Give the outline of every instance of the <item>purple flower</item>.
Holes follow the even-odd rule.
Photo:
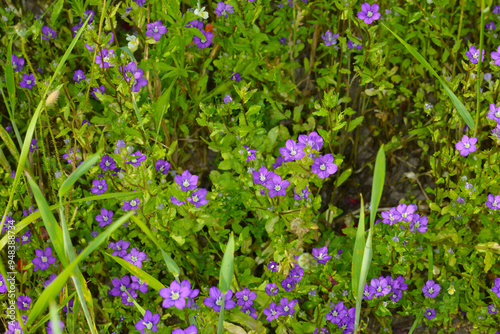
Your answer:
[[[435,298],[439,293],[441,289],[440,285],[432,280],[428,280],[422,288],[422,290],[424,294],[424,296],[431,298]]]
[[[196,325],[190,325],[190,326],[185,329],[186,330],[178,329],[174,329],[172,332],[172,334],[197,334],[197,330]]]
[[[74,75],[73,80],[79,83],[80,82],[86,79],[84,72],[81,70],[76,70],[74,73]]]
[[[299,135],[298,140],[299,143],[307,145],[310,148],[319,151],[322,147],[324,142],[322,137],[316,132],[311,132],[308,136],[304,135]]]
[[[354,49],[353,48],[360,50],[362,49],[362,45],[360,44],[356,44],[349,39],[348,39],[347,43],[347,47],[350,49]],[[362,40],[363,39],[359,36],[358,35],[358,39]]]
[[[202,30],[201,32],[204,37],[204,39],[199,38],[201,37],[195,36],[194,35],[193,40],[199,49],[202,49],[207,47],[211,45],[212,43],[213,33],[209,31],[207,32],[206,32]]]
[[[147,256],[145,252],[140,252],[135,246],[130,252],[129,254],[124,257],[123,258],[123,259],[139,268],[139,269],[142,268],[142,261],[146,260]]]
[[[6,126],[5,129],[7,133],[10,133],[12,130],[12,126],[8,125],[10,126]]]
[[[170,169],[171,166],[169,162],[163,159],[159,159],[156,163],[155,165],[155,169],[160,172],[164,175],[168,175],[168,173]]]
[[[183,202],[179,200],[174,196],[170,196],[172,197],[170,198],[172,203],[176,205],[180,206],[186,203],[187,202]]]
[[[18,308],[22,310],[27,310],[30,308],[31,298],[27,296],[20,295],[18,298],[17,305]]]
[[[20,237],[16,238],[17,243],[18,242],[21,242],[21,244],[26,244],[30,242],[31,242],[31,232],[32,231],[28,230],[19,238]]]
[[[236,292],[235,295],[237,299],[237,305],[242,306],[246,309],[247,308],[251,307],[253,304],[253,299],[254,301],[257,297],[256,293],[251,291],[247,288],[246,288],[241,291]]]
[[[192,190],[196,189],[198,180],[198,176],[196,175],[191,175],[189,171],[185,170],[181,175],[176,175],[174,179],[175,182],[180,186],[181,186],[181,190],[184,191]]]
[[[291,270],[290,271],[288,277],[292,279],[293,281],[297,283],[301,281],[302,277],[303,277],[304,271],[302,268],[297,266]],[[298,256],[296,259],[297,260]]]
[[[141,155],[141,153],[140,151],[136,151],[136,152],[130,155],[134,157],[134,158],[126,163],[126,164],[130,164],[135,167],[139,167],[141,164],[141,162],[146,160],[146,155]]]
[[[339,324],[342,319],[347,315],[347,309],[344,305],[343,302],[338,302],[333,309],[329,311],[327,315],[325,317],[326,319],[333,323]]]
[[[57,37],[57,33],[54,30],[47,26],[43,26],[41,32],[42,30],[42,40],[51,40]]]
[[[497,314],[497,309],[494,304],[492,304],[488,306],[488,313],[493,314],[493,315]]]
[[[399,301],[402,296],[402,291],[400,290],[396,290],[388,297],[392,300],[391,301],[395,302],[395,303]]]
[[[500,298],[500,278],[496,278],[494,282],[494,286],[492,288],[492,292],[496,293],[498,298]]]
[[[155,41],[159,41],[162,35],[166,33],[167,32],[167,28],[163,26],[161,21],[159,20],[158,20],[153,23],[148,23],[147,26],[146,36],[148,37],[152,37]]]
[[[137,277],[133,275],[131,275],[131,278],[132,282],[130,286],[132,290],[138,290],[143,293],[146,293],[148,290],[148,284]]]
[[[106,191],[108,190],[108,186],[105,180],[106,179],[99,180],[95,179],[97,180],[93,180],[93,186],[91,189],[91,193],[93,193],[97,195],[101,195],[102,194]]]
[[[230,95],[231,94],[226,94],[223,99],[223,101],[225,104],[229,103],[233,101]]]
[[[427,308],[425,312],[425,316],[426,316],[428,320],[431,320],[435,318],[436,316],[436,314],[435,309],[433,309]]]
[[[321,156],[321,155],[316,158],[315,159],[313,164],[311,167],[313,173],[317,175],[321,178],[324,179],[333,174],[338,170],[338,166],[332,162],[335,160],[332,154],[327,154],[323,156]]]
[[[47,330],[47,334],[53,334],[53,327],[54,325],[51,319],[48,323],[48,326],[46,330]],[[59,326],[61,330],[64,330],[65,326],[63,322],[59,320]]]
[[[201,31],[204,31],[203,26],[203,22],[196,20],[192,20],[194,21],[189,21],[187,25],[186,24],[186,28],[193,28],[191,27],[197,28]]]
[[[140,202],[139,198],[136,198],[136,199],[128,201],[123,201],[123,203],[122,210],[124,211],[137,210],[139,206]]]
[[[8,326],[6,334],[24,334],[24,332],[20,324],[16,321],[8,321]]]
[[[491,52],[491,58],[495,61],[495,65],[500,66],[500,46],[499,46],[496,51]],[[496,6],[499,7],[500,7],[500,6]]]
[[[116,164],[115,160],[108,155],[104,155],[99,163],[99,167],[103,170],[105,171],[109,170],[113,170],[117,167]]]
[[[143,319],[138,321],[135,325],[135,328],[140,331],[141,331],[141,334],[144,334],[145,329],[146,330],[150,331],[157,332],[157,326],[156,326],[160,320],[160,316],[159,314],[155,314],[153,315],[151,311],[147,310],[146,309]]]
[[[417,206],[413,204],[408,205],[404,204],[399,204],[401,205],[398,205],[394,214],[394,216],[398,222],[402,220],[406,221],[407,222],[411,222],[413,218],[413,213],[417,210]]]
[[[230,78],[230,79],[234,81],[239,82],[241,81],[241,77],[239,73],[240,72],[233,72],[233,73]]]
[[[496,15],[500,14],[500,6],[494,6],[492,12],[492,13]]]
[[[220,312],[221,308],[223,295],[217,287],[211,287],[209,291],[210,297],[204,298],[204,304],[209,307],[212,307],[215,312]],[[231,300],[233,293],[230,288],[224,296],[224,309],[231,309],[235,307],[235,302]]]
[[[23,79],[20,83],[20,87],[31,89],[35,84],[36,86],[35,78],[33,73],[29,73],[31,74],[24,74],[22,75]]]
[[[92,10],[85,10],[84,13],[83,17],[83,21],[87,20],[88,17],[89,19],[88,24],[91,24],[93,21],[95,14],[96,13]],[[89,17],[90,15],[90,19]],[[83,23],[82,21],[81,23]]]
[[[126,275],[124,275],[121,279],[117,278],[113,278],[112,280],[113,288],[109,292],[110,295],[115,296],[120,296],[124,294],[126,295],[125,292],[126,291],[130,288],[130,277]]]
[[[96,93],[98,93],[104,95],[105,91],[105,86],[103,85],[98,86],[100,87],[93,87],[93,92],[92,92],[89,94],[97,100],[98,99],[96,95]]]
[[[427,223],[428,225],[428,218],[425,216],[419,216],[421,215],[415,213],[413,216],[412,220],[409,225],[410,231],[414,234],[416,230],[420,233],[424,233],[426,232],[428,228]]]
[[[128,79],[127,82],[133,81],[132,82],[131,87],[131,92],[139,93],[140,89],[140,88],[146,86],[148,82],[148,80],[142,77],[143,75],[143,71],[142,69],[138,69],[134,72],[133,73],[133,77]]]
[[[271,166],[275,169],[276,169],[282,165],[285,160],[283,157],[279,156],[278,158],[277,156],[276,163]]]
[[[110,224],[113,220],[112,220],[114,212],[113,211],[102,208],[100,212],[100,215],[98,215],[94,218],[99,222],[99,227],[104,227]]]
[[[278,263],[275,261],[271,261],[267,267],[271,272],[276,272],[278,269]]]
[[[396,223],[400,222],[401,219],[397,217],[401,217],[399,213],[397,211],[395,207],[394,207],[389,210],[391,211],[385,211],[381,213],[383,220],[382,222],[385,224],[389,224],[391,226],[394,224],[392,223]]]
[[[14,225],[15,221],[12,217],[8,216],[6,216],[2,230],[2,233],[4,233],[9,230],[14,228]]]
[[[98,234],[98,231],[96,230],[93,231],[89,234],[94,238],[96,238]]]
[[[57,277],[57,275],[53,274],[50,275],[48,280],[44,281],[43,286],[45,288],[47,288]]]
[[[39,269],[44,270],[48,269],[50,265],[56,262],[56,258],[50,255],[52,255],[52,250],[50,246],[47,246],[44,251],[41,249],[35,249],[35,252],[36,256],[32,261],[32,262],[35,266],[34,271],[36,271]]]
[[[288,277],[283,280],[282,279],[281,285],[285,291],[290,292],[294,287],[295,289],[296,282],[290,277]]]
[[[246,162],[248,162],[256,159],[255,152],[256,154],[256,149],[250,149],[250,147],[243,145],[245,147],[247,154],[247,158]]]
[[[196,305],[194,301],[194,298],[198,296],[199,292],[199,289],[191,289],[191,284],[188,280],[184,280],[180,282],[182,287],[186,287],[188,288],[190,292],[188,297],[187,306],[188,308],[192,308],[195,309]]]
[[[281,147],[279,150],[280,154],[285,158],[285,162],[296,160],[299,160],[305,156],[305,154],[303,150],[304,149],[306,145],[301,143],[297,143],[291,139],[288,139],[286,143],[285,147]]]
[[[128,306],[132,306],[134,305],[133,300],[137,298],[138,294],[134,290],[130,290],[129,289],[128,294],[124,292],[121,296],[122,298],[121,300],[124,305]]]
[[[328,46],[335,45],[339,36],[339,34],[334,34],[329,30],[328,29],[325,33],[325,35],[321,35],[322,39],[324,40],[325,46]]]
[[[282,180],[280,176],[275,174],[271,179],[266,181],[266,188],[270,190],[269,193],[269,197],[274,198],[276,195],[281,196],[286,196],[286,189],[290,184],[290,182],[286,180]]]
[[[130,243],[121,239],[118,242],[110,244],[114,250],[114,251],[112,254],[112,256],[118,256],[123,258],[127,253],[127,248],[128,248]]]
[[[257,315],[256,311],[254,307],[250,307],[246,308],[241,308],[241,311],[246,314],[253,318],[253,319],[257,319]]]
[[[110,61],[115,55],[113,50],[109,50],[105,48],[103,48],[98,54],[95,59],[95,63],[100,65],[100,68],[104,68],[106,69],[110,67],[114,67],[114,64],[109,64]]]
[[[376,4],[370,5],[371,4],[364,2],[361,7],[361,11],[357,13],[358,18],[365,21],[363,22],[366,24],[371,24],[374,20],[378,20],[380,17],[380,13],[378,13],[379,7],[379,5],[375,3]]]
[[[37,142],[37,141],[34,137],[31,141],[30,147],[29,148],[29,152],[32,153],[36,150],[38,149]]]
[[[281,315],[282,315],[280,311],[277,307],[277,306],[273,301],[269,306],[269,308],[264,309],[263,313],[267,316],[266,320],[269,321],[275,320],[276,319]]]
[[[268,179],[270,175],[269,176],[269,172],[265,166],[261,166],[259,170],[257,171],[253,171],[252,174],[254,184],[263,184],[263,186]]]
[[[287,39],[288,38],[282,37],[284,38],[280,38],[279,41],[281,44],[286,45]]]
[[[370,293],[377,297],[381,297],[387,295],[390,291],[390,289],[387,283],[387,280],[383,278],[379,280],[380,279],[373,278],[370,283],[369,289]]]
[[[500,210],[500,195],[498,195],[494,196],[493,194],[489,194],[488,196],[488,200],[486,202],[486,206],[492,210]]]
[[[219,2],[216,7],[215,12],[218,16],[224,16],[227,18],[229,12],[230,14],[234,13],[234,9],[231,5],[227,5],[223,2]]]
[[[278,287],[277,288],[275,283],[267,283],[266,286],[265,291],[269,296],[276,295],[278,292],[279,288]]]
[[[461,155],[465,157],[469,155],[469,153],[475,152],[478,148],[474,145],[477,143],[477,138],[473,137],[469,138],[467,135],[463,135],[462,141],[458,142],[455,146],[457,150],[459,150]]]
[[[191,290],[188,286],[182,286],[178,281],[173,281],[170,286],[170,288],[164,288],[159,291],[161,297],[165,298],[162,304],[162,308],[169,308],[173,306],[179,309],[183,309],[186,305],[186,298],[190,295]]]
[[[139,7],[143,7],[145,5],[146,1],[147,0],[134,0],[134,1]]]
[[[287,315],[293,315],[295,311],[295,309],[294,308],[297,302],[296,298],[289,301],[288,300],[286,297],[282,297],[280,301],[280,305],[277,305],[277,309],[281,314],[282,315],[286,316]]]
[[[316,258],[318,262],[324,265],[331,257],[332,256],[328,255],[328,251],[327,246],[325,246],[321,248],[313,248],[312,253],[315,259]]]
[[[15,54],[12,54],[12,59],[11,57],[13,69],[15,72],[19,72],[23,70],[24,66],[25,60],[21,57],[18,58]]]
[[[479,50],[477,49],[473,46],[472,45],[469,49],[469,51],[465,54],[473,64],[477,64],[478,62],[479,54]],[[484,48],[482,51],[482,63],[484,60]]]
[[[112,44],[112,43],[114,40],[114,36],[113,32],[110,32],[107,36],[107,37],[110,36],[110,39],[107,44],[108,45]]]
[[[73,313],[74,300],[72,299],[70,299],[67,305],[64,306],[63,309],[64,312],[68,313],[69,310],[69,313]]]
[[[495,26],[494,22],[490,22],[485,25],[485,26],[487,30],[492,31],[496,29],[496,24]]]
[[[200,188],[192,193],[190,197],[187,198],[187,202],[188,201],[196,206],[196,208],[198,208],[208,203],[208,201],[205,197],[207,193],[207,190],[203,188]]]
[[[487,115],[487,118],[491,119],[500,124],[500,107],[495,107],[497,106],[493,103],[491,104],[490,105],[490,111]]]
[[[296,200],[307,199],[310,192],[308,190],[307,186],[302,190],[301,194],[302,193],[301,195],[295,192],[295,188],[293,189],[294,195],[295,193],[294,198]]]

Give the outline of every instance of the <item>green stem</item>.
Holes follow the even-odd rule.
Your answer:
[[[484,8],[485,4],[484,0],[481,0],[481,18],[480,23],[481,27],[480,34],[480,40],[478,60],[477,75],[476,79],[477,81],[477,90],[476,92],[477,98],[476,117],[475,122],[474,135],[478,134],[477,133],[479,120],[480,110],[480,87],[482,79],[480,75],[481,73],[482,55],[484,51],[483,49],[484,27]]]

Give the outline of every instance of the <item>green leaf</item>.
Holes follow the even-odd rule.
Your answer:
[[[57,20],[63,8],[64,0],[59,0],[54,6],[52,13],[51,20],[51,25],[54,26],[55,26]]]
[[[224,254],[220,271],[220,280],[219,285],[221,292],[226,293],[230,289],[232,280],[234,267],[233,268],[234,256],[234,236],[231,232]]]
[[[395,36],[405,47],[422,65],[426,67],[428,71],[438,79],[460,115],[465,122],[471,129],[475,128],[473,119],[463,104],[453,92],[452,92],[444,81],[432,67],[423,57],[417,50],[407,43],[391,30],[383,23],[379,23]]]
[[[158,291],[166,287],[155,278],[145,272],[134,265],[122,259],[122,258],[105,253],[105,254],[111,258],[132,274],[145,282],[154,289]]]
[[[26,323],[27,326],[31,325],[34,321],[47,307],[49,302],[54,299],[61,291],[67,280],[71,275],[73,271],[79,263],[85,259],[96,249],[108,239],[115,230],[116,230],[129,219],[134,213],[131,211],[114,222],[103,232],[99,235],[79,254],[75,260],[70,263],[64,271],[59,274],[56,278],[39,296],[32,308]]]
[[[386,161],[384,149],[384,145],[382,145],[379,150],[376,159],[372,189],[371,199],[370,222],[370,227],[373,231],[374,222],[377,214],[377,210],[379,205],[383,190],[385,179]]]
[[[361,194],[361,204],[360,217],[357,231],[353,253],[352,270],[352,288],[353,296],[359,296],[358,289],[361,270],[364,250],[365,244],[365,221],[364,202]]]
[[[17,161],[19,161],[19,153],[14,143],[9,135],[2,125],[0,125],[0,138],[7,147],[8,148],[10,152]]]
[[[364,116],[360,116],[350,122],[349,124],[348,131],[349,132],[353,131],[359,124],[361,124],[364,119]]]
[[[100,158],[100,152],[98,152],[90,157],[90,158],[84,161],[63,183],[60,188],[58,194],[59,197],[63,197],[71,188],[75,182],[93,166],[95,165]]]
[[[352,174],[352,168],[347,168],[349,169],[344,170],[339,177],[336,182],[336,187],[338,187],[344,183]]]

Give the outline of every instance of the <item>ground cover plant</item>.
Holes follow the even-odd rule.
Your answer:
[[[1,48],[0,161],[1,228],[0,295],[2,332],[9,333],[360,333],[497,333],[500,329],[500,186],[498,182],[500,131],[500,46],[496,29],[500,22],[500,5],[492,1],[435,1],[228,0],[224,1],[164,0],[64,0],[36,3],[8,1],[0,9]]]

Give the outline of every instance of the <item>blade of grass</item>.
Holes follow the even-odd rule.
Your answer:
[[[224,254],[222,261],[220,272],[220,280],[219,284],[221,292],[225,293],[228,292],[231,286],[234,268],[233,263],[234,265],[234,236],[231,232]]]
[[[221,308],[219,314],[218,326],[217,330],[217,334],[223,334],[224,327],[223,329],[223,327],[225,315],[224,316],[225,304],[225,294],[223,291],[222,296],[222,303]]]
[[[365,221],[364,202],[361,194],[361,206],[360,215],[354,248],[353,252],[352,271],[352,286],[353,296],[358,296],[358,289],[361,270],[364,250],[365,242]]]
[[[111,236],[111,234],[130,218],[134,214],[132,211],[121,217],[117,221],[112,223],[106,230],[99,235],[78,255],[76,259],[69,264],[67,268],[62,271],[56,278],[42,293],[38,298],[33,306],[26,323],[27,326],[31,325],[34,321],[47,307],[49,302],[55,298],[60,292],[62,288],[78,264],[85,259],[96,249]]]
[[[355,324],[355,329],[358,329],[360,320],[362,297],[364,288],[373,256],[372,242],[374,227],[374,223],[382,194],[385,181],[385,171],[386,167],[384,145],[382,145],[378,151],[375,164],[370,207],[370,228],[365,246],[359,279],[356,303]]]
[[[463,104],[453,92],[452,92],[444,81],[432,67],[423,57],[419,52],[406,42],[390,29],[383,23],[379,23],[386,29],[393,34],[418,61],[427,68],[427,70],[439,80],[458,112],[470,129],[475,129],[474,121],[469,113]]]
[[[75,182],[93,166],[95,165],[100,158],[101,152],[97,152],[89,158],[84,161],[63,183],[60,188],[58,194],[59,197],[63,197],[71,188]]]
[[[144,222],[137,218],[138,217],[133,216],[132,219],[141,229],[153,242],[156,246],[161,252],[164,259],[164,261],[167,266],[168,271],[173,274],[176,280],[179,281],[180,269],[173,259],[171,258],[169,254],[165,252],[151,232]]]
[[[476,94],[477,98],[476,113],[475,125],[474,130],[474,134],[476,135],[478,128],[479,119],[480,113],[480,101],[481,95],[480,88],[482,79],[481,72],[482,57],[480,56],[478,58],[477,74],[476,79],[477,77],[477,87]],[[481,5],[480,28],[480,43],[478,52],[481,56],[484,51],[483,47],[484,33],[484,11],[485,1],[481,0]]]
[[[427,246],[428,262],[428,280],[433,280],[433,252],[432,247],[429,243]]]
[[[412,334],[419,324],[420,324],[424,314],[424,309],[421,309],[411,328],[409,332],[409,334]]]
[[[30,333],[35,333],[37,329],[46,323],[50,318],[51,320],[51,314],[49,313],[43,318],[35,325],[31,327],[30,328]],[[59,312],[76,294],[76,292],[74,292],[64,300],[63,301],[58,308]]]
[[[155,278],[132,264],[126,261],[119,257],[110,255],[111,254],[104,253],[115,261],[128,271],[133,275],[146,282],[149,286],[158,291],[166,287]]]
[[[19,159],[15,177],[11,187],[11,190],[4,213],[1,220],[3,222],[12,205],[13,197],[17,190],[17,186],[20,179],[22,170],[26,164],[29,148],[35,129],[39,117],[42,111],[45,100],[54,80],[59,74],[75,45],[83,32],[86,29],[88,21],[91,16],[89,16],[77,33],[62,58],[47,86],[32,117],[28,127],[21,151],[20,159]],[[12,69],[12,64],[10,64],[10,68]],[[9,59],[10,63],[11,59]]]
[[[57,307],[54,301],[51,301],[50,306],[50,311],[51,325],[52,333],[57,334],[61,334],[62,332],[62,330],[59,321],[60,321]]]
[[[18,161],[19,161],[19,153],[14,143],[3,126],[0,125],[0,138],[1,138],[3,142],[9,150],[13,157]]]

